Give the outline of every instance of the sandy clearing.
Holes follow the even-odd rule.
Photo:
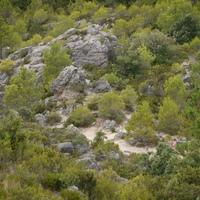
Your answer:
[[[107,139],[105,140],[110,140],[119,145],[120,150],[125,154],[136,153],[143,153],[152,152],[156,152],[156,148],[150,148],[138,147],[132,146],[122,139],[116,139],[115,136],[118,133],[114,132],[114,133],[109,130],[102,129],[101,125],[103,121],[102,119],[98,118],[97,119],[95,125],[90,127],[84,128],[79,128],[80,132],[86,136],[90,141],[93,140],[96,135],[96,132],[101,131],[105,132],[106,134]],[[54,126],[51,127],[55,128],[63,128],[63,124],[67,118],[66,116],[62,115],[62,113],[61,111],[58,112],[62,118],[62,122]],[[125,127],[127,120],[117,127],[115,128],[119,128],[121,131],[125,131]],[[130,113],[128,114],[126,114],[126,119],[129,119],[131,115]]]
[[[112,133],[112,132],[105,130],[101,130],[106,133],[106,135],[107,139],[105,140],[110,140],[114,142],[114,143],[119,145],[120,150],[125,154],[129,154],[134,152],[135,153],[143,153],[152,152],[156,152],[156,148],[150,148],[138,147],[132,146],[122,139],[115,139],[115,137],[116,133]],[[81,133],[85,135],[89,140],[93,140],[95,136],[97,131],[102,129],[98,129],[98,128],[94,126],[92,127],[84,128],[80,128]]]

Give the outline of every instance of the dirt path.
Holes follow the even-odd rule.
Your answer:
[[[141,153],[154,152],[157,150],[154,148],[146,148],[140,147],[142,148],[132,146],[129,144],[124,140],[120,139],[116,139],[115,137],[116,133],[113,133],[109,131],[103,130],[106,134],[107,140],[111,140],[116,144],[118,144],[121,151],[125,154],[129,154],[134,152],[135,153]],[[85,128],[80,128],[81,133],[85,135],[89,140],[93,140],[98,130],[98,128],[94,126],[93,127]]]
[[[80,132],[85,135],[88,139],[89,140],[93,140],[96,135],[96,131],[97,133],[100,129],[101,130],[106,133],[107,140],[110,140],[119,145],[120,150],[125,154],[136,153],[141,153],[154,152],[157,150],[154,148],[147,148],[141,147],[141,148],[133,146],[132,146],[122,139],[116,139],[115,136],[118,133],[114,132],[113,134],[110,130],[103,130],[101,129],[102,119],[100,119],[98,118],[95,125],[87,128],[79,128]],[[63,128],[63,124],[64,122],[67,118],[66,116],[62,115],[61,111],[58,113],[61,115],[62,119],[61,123],[58,124],[54,126],[51,127],[55,128]],[[122,132],[124,130],[125,122],[118,127]],[[126,115],[126,118],[129,119],[131,115],[129,114],[130,115]]]

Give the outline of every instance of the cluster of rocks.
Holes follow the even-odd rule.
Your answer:
[[[15,68],[12,73],[12,76],[19,72],[21,65],[30,70],[34,70],[38,77],[38,82],[42,82],[42,73],[44,65],[43,55],[43,51],[50,48],[51,43],[62,40],[63,42],[63,46],[67,51],[71,53],[70,57],[73,62],[73,66],[66,66],[60,74],[56,79],[51,85],[51,90],[54,94],[58,93],[59,94],[63,93],[63,96],[66,96],[69,92],[68,88],[75,84],[85,84],[91,86],[90,81],[86,79],[85,75],[83,75],[84,72],[80,73],[81,68],[86,64],[91,64],[98,67],[104,67],[108,65],[109,56],[111,51],[112,51],[113,47],[117,45],[117,38],[113,35],[111,35],[103,31],[103,27],[99,25],[95,24],[89,24],[88,26],[82,29],[74,28],[68,30],[64,33],[48,43],[41,43],[36,46],[29,46],[21,49],[8,56],[5,60],[13,60]],[[105,79],[100,79],[97,83],[94,89],[95,92],[105,92],[110,90],[110,86]],[[9,83],[10,77],[7,73],[0,72],[0,84],[4,86]],[[78,94],[73,94],[72,98]],[[1,97],[0,98],[0,102],[3,101]]]

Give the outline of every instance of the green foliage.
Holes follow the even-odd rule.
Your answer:
[[[98,9],[98,5],[93,2],[84,2],[83,8],[82,11],[82,17],[84,17],[88,18],[92,17],[92,16]]]
[[[61,195],[64,199],[71,200],[88,200],[88,198],[80,192],[75,190],[63,190],[65,189],[61,190]]]
[[[26,69],[22,67],[20,71],[16,76],[12,77],[10,81],[10,85],[5,86],[5,92],[4,101],[5,105],[9,107],[10,108],[17,109],[17,110],[21,107],[26,107],[30,109],[34,109],[44,92],[42,85],[38,84],[37,86],[36,83],[37,77],[33,71],[29,71]]]
[[[54,42],[56,43],[52,43],[51,46],[50,50],[45,50],[43,54],[44,58],[44,62],[46,65],[44,66],[43,75],[44,80],[45,84],[49,85],[53,80],[57,77],[64,67],[71,65],[71,61],[69,57],[66,53],[62,48],[59,42]]]
[[[153,143],[158,141],[155,140],[154,142],[154,137],[155,131],[153,121],[153,116],[150,110],[150,108],[148,102],[144,101],[142,104],[137,106],[136,110],[137,111],[133,113],[129,121],[127,127],[126,125],[126,130],[127,130],[129,134],[128,137],[133,137],[142,142],[149,143]]]
[[[154,200],[156,199],[150,190],[151,180],[150,176],[140,175],[132,179],[127,181],[119,186],[119,188],[116,194],[116,200],[124,199],[128,199],[132,200],[137,199],[145,199]]]
[[[96,135],[93,140],[91,144],[91,145],[93,149],[99,146],[102,146],[104,143],[106,138],[107,138],[105,133],[101,131],[98,131],[96,134]]]
[[[59,35],[64,33],[67,30],[71,28],[74,28],[75,26],[74,20],[69,17],[68,17],[64,15],[59,15],[58,14],[57,19],[53,24],[53,29],[50,29],[47,31],[49,36],[55,37],[59,36]]]
[[[19,114],[22,118],[24,120],[28,121],[32,121],[34,118],[33,113],[30,109],[25,107],[21,107],[20,109],[19,107]]]
[[[120,81],[119,80],[119,78],[113,73],[109,73],[111,74],[106,74],[102,77],[105,78],[113,88],[114,87],[115,87],[116,82]]]
[[[101,6],[94,14],[92,17],[92,19],[93,19],[95,23],[102,24],[107,20],[110,9],[111,8],[108,8]]]
[[[168,66],[176,60],[179,53],[178,49],[173,43],[173,41],[161,32],[157,30],[151,30],[147,28],[139,32],[134,33],[131,37],[127,38],[127,37],[123,38],[123,44],[116,49],[116,63],[118,66],[120,73],[126,76],[131,75],[137,78],[136,75],[140,75],[138,79],[141,79],[141,74],[145,81],[145,77],[149,77],[149,71],[151,70],[159,76],[158,71],[154,72],[152,65],[159,65],[160,69],[162,69],[161,65],[165,65],[161,72],[169,70]]]
[[[175,156],[177,153],[174,149],[169,146],[166,145],[161,143],[161,144],[158,145],[156,155],[154,155],[151,159],[150,170],[150,174],[154,176],[157,175],[162,175],[166,173],[166,167],[167,169],[169,162],[170,164],[170,159],[172,159],[174,154]],[[176,157],[176,163],[178,160],[177,155]],[[175,165],[176,165],[175,161],[174,163],[171,163]]]
[[[54,191],[59,191],[64,188],[67,188],[69,183],[67,182],[68,180],[61,174],[52,173],[48,173],[43,177],[42,184],[44,188],[48,188]]]
[[[116,121],[118,123],[122,121],[123,121],[124,116],[123,111],[125,107],[125,105],[121,97],[117,94],[113,92],[108,92],[103,94],[101,99],[99,101],[99,105],[98,103],[99,109],[99,116],[104,118],[107,119],[112,119]]]
[[[173,24],[177,21],[187,13],[189,13],[197,15],[196,9],[192,7],[192,5],[189,1],[181,0],[175,0],[168,4],[169,6],[166,5],[166,7],[164,11],[160,13],[159,18],[158,16],[157,23],[158,27],[162,29],[165,32],[167,32]]]
[[[95,119],[92,113],[89,109],[84,107],[81,105],[80,105],[71,112],[69,117],[66,122],[65,125],[68,125],[73,124],[78,127],[86,127],[92,124],[95,120]]]
[[[135,106],[136,106],[138,98],[136,91],[129,85],[127,85],[125,89],[121,91],[120,97],[121,96],[125,104],[127,110],[133,111]]]
[[[9,151],[7,149],[7,152],[11,152],[10,151],[13,153],[10,155],[10,158],[14,161],[21,158],[21,155],[23,158],[23,148],[25,148],[26,144],[26,137],[24,133],[22,131],[21,133],[22,121],[21,117],[17,116],[16,116],[14,112],[11,112],[7,114],[9,115],[3,117],[3,118],[0,122],[1,136],[0,138],[5,142],[9,144]]]
[[[87,97],[86,103],[87,107],[91,110],[97,110],[98,108],[98,102],[100,98],[99,97],[97,94],[95,94],[93,95],[88,98]]]
[[[188,42],[189,42],[197,36],[199,36],[200,30],[200,28],[199,23],[197,19],[195,19],[193,15],[189,13],[190,14],[187,14],[182,17],[171,26],[169,31],[169,35],[175,38],[177,42],[177,43],[182,44]]]
[[[0,64],[0,71],[7,73],[12,72],[12,71],[14,67],[14,62],[11,60],[3,60]]]
[[[128,29],[126,20],[122,19],[117,19],[115,22],[114,26],[113,27],[113,32],[116,36],[120,37],[128,33]]]
[[[177,104],[172,100],[168,97],[165,97],[163,101],[163,105],[161,106],[160,107],[159,114],[158,112],[159,127],[158,127],[160,130],[173,135],[177,134],[177,133],[180,128],[180,126],[182,122],[182,117],[180,113],[179,115],[179,108]]]
[[[58,114],[60,113],[51,113],[46,116],[47,118],[47,123],[51,125],[55,124],[56,123],[61,122],[61,118],[62,119],[60,115]]]
[[[188,93],[186,89],[186,85],[185,85],[181,76],[180,75],[176,75],[176,76],[171,77],[167,80],[165,81],[164,88],[165,96],[167,96],[177,104],[180,108],[180,109],[183,108],[186,102],[186,99],[188,95]]]

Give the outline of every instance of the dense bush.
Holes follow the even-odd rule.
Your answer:
[[[100,98],[97,94],[95,94],[93,95],[88,98],[87,97],[86,103],[87,107],[91,110],[97,110],[98,108],[98,102]]]
[[[84,107],[81,105],[80,105],[71,112],[69,118],[66,120],[65,125],[66,126],[72,124],[78,127],[85,127],[91,125],[95,120],[95,119],[92,113],[89,109]]]
[[[51,125],[52,125],[61,121],[62,118],[61,117],[58,113],[51,113],[46,116],[47,118],[47,123]]]

